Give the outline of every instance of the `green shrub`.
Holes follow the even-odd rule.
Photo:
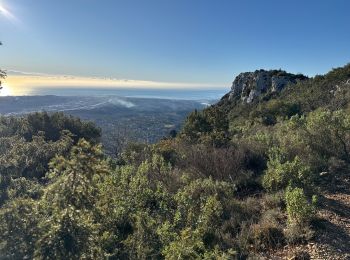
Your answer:
[[[307,224],[314,218],[316,210],[315,203],[316,205],[316,196],[313,196],[311,204],[307,199],[302,188],[292,188],[289,186],[286,191],[285,197],[287,210],[288,218],[289,223],[291,224],[295,223],[301,226]]]
[[[199,112],[196,110],[189,115],[186,120],[184,126],[180,135],[183,140],[186,140],[192,143],[203,143],[212,145],[217,146],[225,146],[229,140],[227,135],[228,129],[228,122],[226,113],[217,107],[211,107]]]
[[[181,232],[180,236],[168,246],[163,250],[163,254],[165,257],[165,259],[196,259],[200,258],[205,249],[204,250],[204,245],[198,233],[188,228]]]
[[[38,226],[40,219],[37,213],[35,201],[31,199],[16,198],[11,201],[0,209],[0,259],[30,259],[33,254],[35,242],[37,241],[39,234]]]
[[[293,185],[305,187],[311,184],[312,180],[312,173],[310,167],[307,165],[297,156],[291,161],[287,161],[286,156],[282,153],[280,148],[271,148],[269,156],[269,160],[267,164],[267,169],[263,178],[263,186],[265,189],[275,191],[283,189],[291,183]]]
[[[185,228],[187,229],[182,230],[180,235],[163,250],[163,254],[164,258],[168,260],[187,259],[194,259],[217,260],[215,259],[223,260],[236,259],[236,251],[232,249],[228,249],[226,252],[222,250],[217,247],[210,249],[206,248],[202,240],[199,230],[192,230],[189,228]]]

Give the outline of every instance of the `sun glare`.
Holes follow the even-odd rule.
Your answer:
[[[0,11],[3,15],[7,16],[9,13],[9,11],[4,7],[2,3],[0,3]]]
[[[0,2],[0,15],[1,15],[5,17],[10,20],[14,20],[13,21],[17,20],[15,16],[8,10],[9,9],[5,7],[3,3]]]
[[[11,89],[9,85],[5,83],[6,84],[2,84],[2,89],[0,91],[0,96],[8,96],[12,95]]]

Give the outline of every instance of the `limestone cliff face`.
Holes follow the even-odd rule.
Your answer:
[[[306,76],[299,74],[297,75],[288,73],[284,71],[278,70],[272,70],[268,71],[264,70],[258,70],[254,72],[247,72],[239,74],[235,79],[232,85],[231,90],[228,95],[229,100],[237,98],[242,100],[242,102],[247,103],[251,103],[263,94],[266,93],[272,93],[280,91],[285,87],[290,84],[294,84],[300,80],[305,80],[308,78]]]

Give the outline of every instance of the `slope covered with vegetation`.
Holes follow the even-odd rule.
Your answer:
[[[105,155],[99,142],[99,130],[91,124],[59,114],[36,114],[20,118],[0,118],[0,172],[1,176],[0,221],[0,259],[242,259],[264,255],[269,257],[286,248],[293,248],[313,240],[325,225],[319,214],[326,199],[324,195],[333,193],[349,176],[350,122],[349,109],[350,69],[349,65],[324,75],[288,86],[282,91],[248,104],[225,97],[217,104],[202,111],[195,111],[188,116],[182,131],[177,137],[165,139],[154,145],[131,144],[115,159]],[[307,259],[309,252],[297,251],[299,259]],[[349,257],[349,252],[338,253],[333,259]]]

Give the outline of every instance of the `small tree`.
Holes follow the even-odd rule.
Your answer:
[[[98,217],[99,215],[95,205],[99,195],[98,186],[100,182],[108,173],[110,169],[104,158],[101,146],[93,146],[82,138],[75,147],[71,150],[70,155],[66,158],[59,156],[52,160],[50,164],[51,168],[48,177],[52,182],[47,186],[39,206],[39,212],[44,216],[46,216],[46,220],[41,222],[40,229],[41,229],[40,236],[36,241],[35,256],[36,259],[101,259],[101,253],[96,246],[97,240]]]
[[[290,224],[304,225],[309,223],[315,215],[317,199],[315,195],[314,197],[313,195],[311,203],[307,199],[302,188],[292,188],[288,185],[286,192],[285,197],[288,216],[288,220]]]

